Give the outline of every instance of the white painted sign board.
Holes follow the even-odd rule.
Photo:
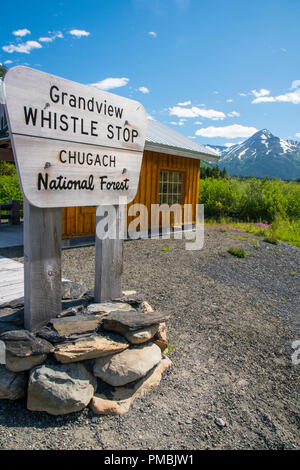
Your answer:
[[[40,208],[75,206],[90,206],[119,204],[119,196],[127,196],[127,202],[133,200],[137,191],[146,134],[147,122],[146,112],[140,103],[89,86],[83,85],[26,67],[18,66],[7,71],[4,80],[4,95],[10,134],[22,190],[29,203]]]

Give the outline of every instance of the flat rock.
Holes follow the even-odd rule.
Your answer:
[[[5,323],[7,322],[16,326],[23,327],[24,327],[24,308],[16,310],[10,309],[4,309],[0,310],[0,329],[1,327],[1,323]]]
[[[132,344],[141,344],[146,342],[153,338],[156,333],[157,333],[159,326],[160,325],[156,324],[137,330],[132,330],[128,329],[128,330],[124,335],[127,340]]]
[[[164,323],[160,323],[157,331],[154,337],[153,336],[153,341],[156,345],[160,347],[161,351],[163,351],[167,348],[168,344],[167,335],[167,330],[166,323],[162,322]]]
[[[82,364],[77,363],[75,364],[63,364],[47,366],[45,365],[37,367],[31,371],[28,387],[28,392],[27,409],[34,411],[45,411],[52,415],[62,415],[82,410],[88,405],[93,396],[97,385],[96,380],[87,370]]]
[[[100,415],[122,415],[128,411],[133,401],[137,398],[141,398],[154,389],[157,388],[161,380],[163,372],[173,365],[169,358],[165,357],[160,361],[156,367],[149,371],[146,376],[136,382],[125,387],[120,387],[114,388],[109,392],[111,393],[101,394],[96,393],[90,403],[90,407],[95,414]]]
[[[0,335],[0,339],[5,343],[6,348],[6,352],[11,354],[13,356],[21,358],[25,358],[30,356],[35,355],[47,354],[53,351],[53,346],[49,343],[43,339],[37,337],[32,333],[26,330],[16,330],[14,331],[8,331]]]
[[[136,330],[166,321],[170,316],[163,313],[157,312],[150,312],[146,314],[143,314],[134,310],[127,312],[118,311],[110,313],[107,317],[103,319],[104,324],[104,328],[109,331],[109,330],[116,331],[111,329],[115,327],[116,324],[126,327],[132,330]]]
[[[78,299],[80,298],[88,292],[88,289],[82,284],[77,282],[71,281],[62,281],[62,299]]]
[[[135,308],[138,308],[140,304],[144,301],[144,297],[142,294],[136,295],[138,294],[125,294],[127,295],[123,295],[119,298],[114,299],[114,301],[118,302],[122,302],[127,303],[131,305]]]
[[[143,301],[140,305],[139,307],[139,311],[143,312],[144,313],[150,313],[154,312],[154,310],[151,306],[147,301]]]
[[[87,337],[96,332],[102,322],[102,318],[92,315],[87,315],[80,314],[73,316],[53,319],[48,324],[48,325],[42,328],[36,333],[39,337],[43,338],[52,343],[61,343],[67,341],[74,341],[82,338],[83,337]]]
[[[62,363],[69,363],[103,357],[120,352],[128,348],[129,346],[128,342],[120,336],[105,333],[103,334],[98,334],[91,337],[70,343],[63,343],[56,347],[54,355],[57,360]]]
[[[161,359],[161,351],[159,347],[153,343],[146,343],[148,344],[133,347],[117,354],[97,359],[95,362],[93,371],[95,376],[100,378],[107,383],[114,386],[121,386],[139,379],[147,374],[149,370],[153,368]]]
[[[128,312],[134,311],[134,310],[130,304],[119,302],[104,302],[100,303],[93,303],[87,306],[86,310],[88,314],[101,315],[105,316],[113,312],[118,311]]]
[[[11,371],[16,372],[21,372],[29,370],[36,366],[41,364],[44,363],[47,357],[47,354],[32,355],[27,357],[18,357],[13,355],[6,351],[6,368]]]
[[[26,376],[22,373],[18,374],[10,371],[6,369],[5,365],[0,365],[0,399],[4,399],[15,400],[24,396],[26,388]]]
[[[5,308],[9,308],[13,309],[23,307],[24,305],[24,297],[20,297],[20,298],[15,299],[8,302],[6,302],[1,304],[0,309],[1,310]]]
[[[1,323],[0,321],[0,335],[6,332],[10,331],[21,330],[22,328],[11,323],[6,322],[2,321]]]

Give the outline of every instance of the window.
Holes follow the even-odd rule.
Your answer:
[[[160,171],[159,188],[159,204],[182,204],[183,186],[183,172],[162,170]]]

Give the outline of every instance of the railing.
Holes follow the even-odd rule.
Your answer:
[[[0,224],[4,221],[8,222],[8,224],[12,225],[16,225],[20,224],[20,201],[16,200],[9,200],[8,203],[4,204],[0,204]]]

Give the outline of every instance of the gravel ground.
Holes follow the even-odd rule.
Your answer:
[[[94,418],[89,410],[63,417],[53,417],[49,415],[25,410],[25,401],[0,402],[0,449],[264,449],[300,449],[300,412],[299,408],[300,378],[300,365],[292,365],[292,341],[300,339],[299,305],[299,249],[282,243],[277,246],[267,244],[260,240],[258,248],[254,248],[253,236],[229,231],[225,233],[214,227],[207,227],[204,250],[198,251],[186,251],[182,240],[145,240],[126,242],[124,246],[124,263],[123,288],[144,292],[152,307],[172,313],[172,317],[168,324],[169,340],[175,347],[170,355],[174,366],[165,374],[158,390],[143,398],[135,401],[129,413],[122,416]],[[85,247],[63,251],[63,277],[93,286],[94,247]],[[244,259],[235,258],[226,251],[230,247],[244,248],[249,255]],[[20,250],[0,250],[0,254],[22,261]],[[221,429],[215,422],[216,417],[223,419],[227,425]],[[246,240],[237,240],[240,235]]]

